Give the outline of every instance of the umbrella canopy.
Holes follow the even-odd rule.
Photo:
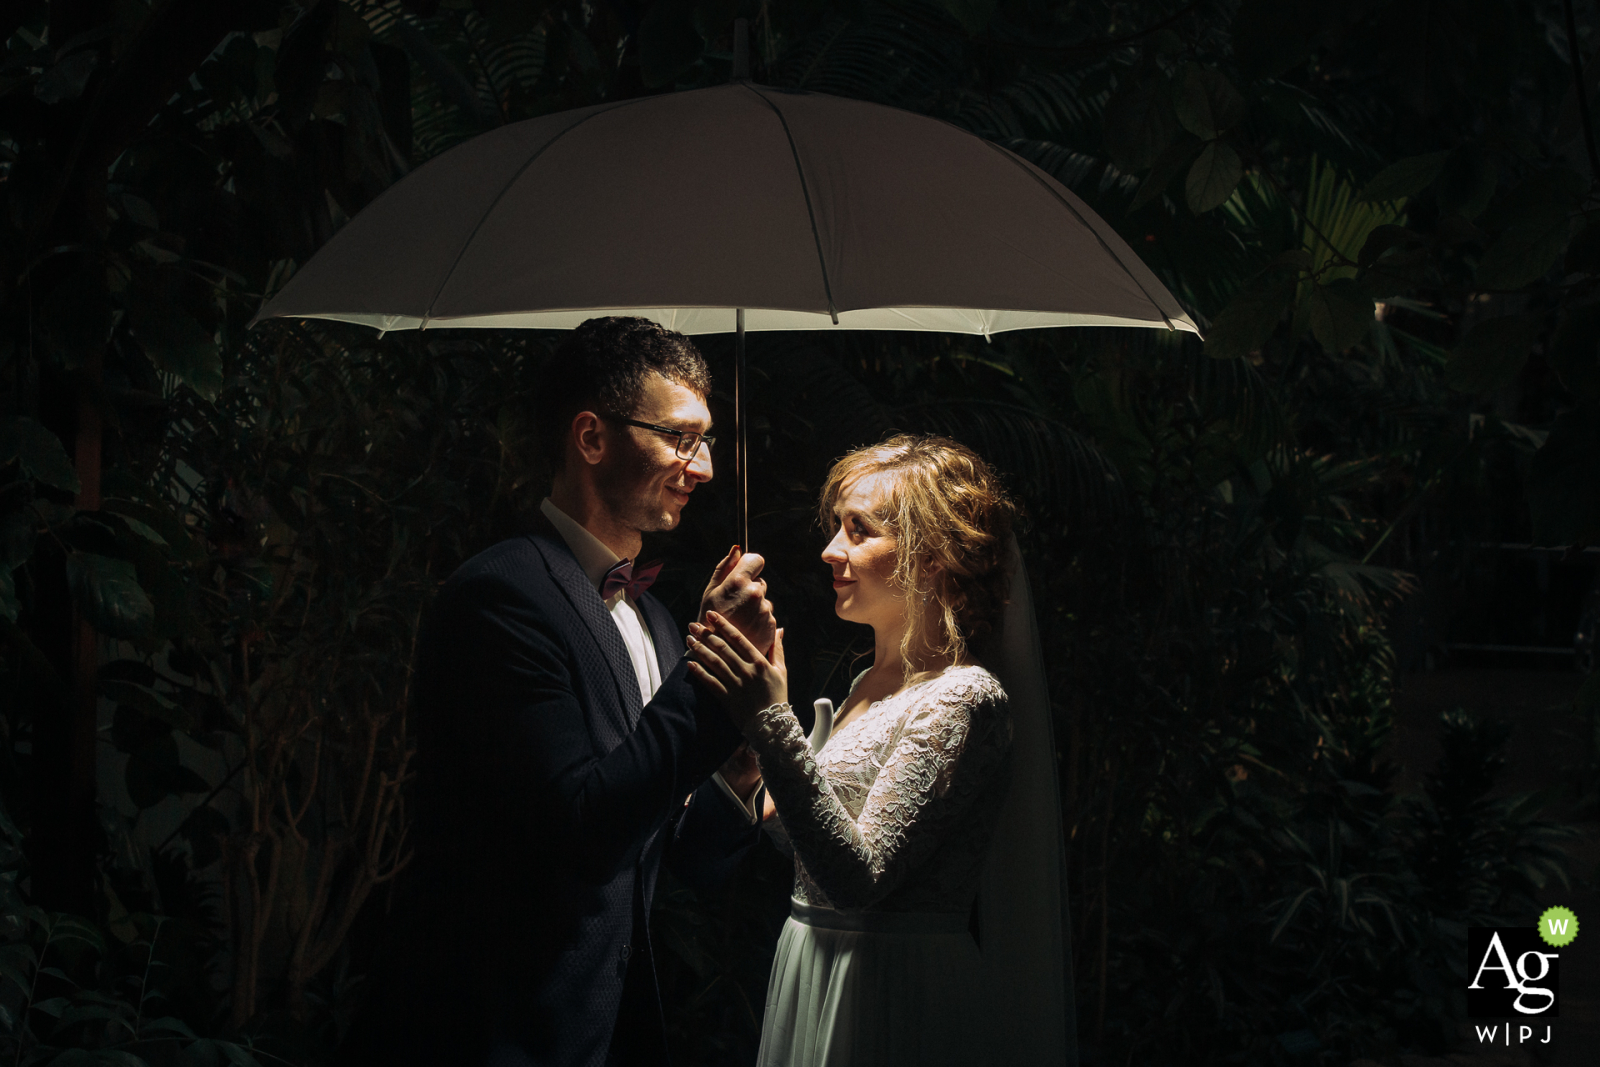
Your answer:
[[[741,83],[600,105],[507,125],[446,152],[396,184],[349,223],[290,280],[256,317],[332,318],[388,330],[438,327],[569,328],[600,314],[640,315],[687,334],[734,331],[739,308],[748,330],[859,329],[931,330],[985,335],[1020,328],[1103,325],[1199,330],[1174,298],[1115,232],[1068,189],[1020,156],[942,121],[862,101]]]

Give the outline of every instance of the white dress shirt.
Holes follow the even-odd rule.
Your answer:
[[[662,683],[658,660],[648,628],[633,598],[619,588],[605,603],[623,639],[638,682],[642,705],[649,702]],[[597,590],[601,588],[605,575],[621,558],[585,528],[546,498],[541,502],[541,511],[561,535],[586,575]]]
[[[626,591],[620,589],[604,602],[623,639],[639,686],[642,704],[648,704],[663,682],[650,631],[636,603]],[[599,591],[605,575],[621,558],[583,526],[566,514],[547,497],[541,502],[540,509],[564,540],[587,577]],[[753,791],[749,801],[741,800],[717,771],[713,777],[721,789],[744,813],[752,823],[760,820],[753,806],[760,789]]]

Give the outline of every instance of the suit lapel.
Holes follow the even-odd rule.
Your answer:
[[[636,601],[649,628],[662,679],[666,679],[676,667],[684,652],[683,638],[670,614],[658,599],[646,592]]]
[[[548,533],[535,533],[527,535],[544,557],[553,578],[571,603],[600,647],[615,684],[625,717],[624,731],[630,730],[642,711],[638,682],[629,653],[614,619],[567,546],[553,529]]]

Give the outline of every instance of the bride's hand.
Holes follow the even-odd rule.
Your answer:
[[[724,617],[712,610],[705,615],[710,625],[691,624],[689,672],[719,697],[733,722],[742,732],[755,713],[772,705],[787,702],[787,673],[783,645],[783,629],[777,630],[770,660]]]

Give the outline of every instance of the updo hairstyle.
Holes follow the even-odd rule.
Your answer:
[[[891,580],[908,595],[910,621],[900,647],[909,675],[914,669],[912,650],[919,649],[960,662],[971,646],[995,628],[1008,598],[1010,572],[1007,547],[1016,509],[989,465],[968,447],[943,436],[900,434],[847,454],[831,469],[821,492],[819,515],[824,530],[832,530],[837,520],[833,509],[851,484],[863,477],[884,473],[887,492],[875,518],[896,540],[896,565]],[[928,635],[915,602],[926,595],[939,603],[938,632]]]

